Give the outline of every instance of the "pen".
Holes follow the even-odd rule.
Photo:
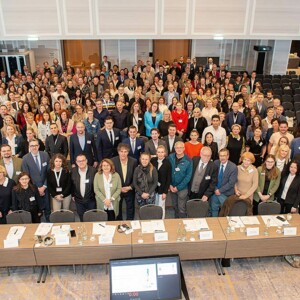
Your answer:
[[[104,228],[105,228],[105,226],[99,223],[98,225]]]
[[[236,221],[231,219],[231,222],[238,223]]]
[[[18,231],[18,229],[16,229],[14,233],[14,236]]]

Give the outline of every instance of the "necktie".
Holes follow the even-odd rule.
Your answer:
[[[203,172],[204,165],[201,161],[199,168],[199,172],[201,175],[202,170]]]
[[[40,172],[41,170],[41,168],[38,160],[38,156],[35,156],[35,162],[39,170]]]
[[[221,168],[218,175],[218,179],[217,188],[219,189],[221,186],[223,176],[224,172],[224,167],[222,163]]]
[[[136,152],[135,151],[135,140],[132,140],[132,144],[131,145],[132,149],[132,153]]]
[[[112,131],[110,131],[110,139],[112,146],[114,144],[113,140]]]

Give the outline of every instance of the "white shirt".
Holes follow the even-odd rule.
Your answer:
[[[14,134],[12,138],[13,139],[9,139],[9,138],[7,135],[6,138],[8,142],[9,147],[10,146],[12,151],[12,155],[16,155],[16,149],[17,145],[15,143],[15,139],[16,135]]]
[[[4,162],[8,177],[11,179],[12,179],[14,171],[13,162],[13,161],[14,160],[10,159],[9,163],[6,163]]]
[[[103,175],[103,181],[105,193],[105,198],[107,199],[111,199],[111,184],[112,176],[113,175],[109,174],[108,180],[104,174]],[[109,207],[106,207],[104,204],[104,209],[113,210],[112,201]]]
[[[85,171],[80,171],[82,170],[78,169],[78,172],[80,176],[80,192],[82,197],[84,198],[86,186],[86,179],[87,169],[88,169],[87,167]]]
[[[283,169],[286,162],[286,159],[281,159],[283,160],[277,159],[276,161],[276,165],[278,169],[282,172]]]
[[[285,200],[286,198],[287,193],[292,182],[295,177],[295,175],[292,175],[290,173],[287,179],[282,193],[281,198]]]
[[[113,143],[114,143],[115,139],[114,132],[112,128],[111,130],[105,129],[109,138],[110,141],[111,139],[110,131],[112,134],[113,141],[110,142]]]
[[[202,142],[203,144],[205,140],[205,136],[208,132],[212,133],[212,134],[214,138],[214,143],[215,141],[218,145],[218,151],[226,147],[226,130],[222,127],[220,125],[216,131],[212,125],[205,128],[202,135]]]
[[[172,151],[175,140],[175,136],[173,137],[168,136],[169,141],[170,151]]]

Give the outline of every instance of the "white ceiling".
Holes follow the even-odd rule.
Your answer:
[[[219,34],[226,39],[300,39],[300,0],[294,0],[168,0],[0,0],[0,40],[23,40],[29,37],[37,37],[44,40],[55,39],[170,39],[209,39]]]

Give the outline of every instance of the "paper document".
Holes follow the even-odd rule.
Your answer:
[[[241,217],[232,216],[231,217],[227,217],[228,223],[231,219],[231,225],[237,228],[244,227],[245,227],[243,223],[240,218]]]
[[[137,219],[136,221],[131,221],[131,226],[133,230],[137,230],[141,228],[140,223]]]
[[[144,221],[146,222],[141,222],[142,232],[143,233],[153,233],[153,227],[151,221]]]
[[[92,233],[93,235],[97,235],[104,234],[106,225],[106,222],[100,222],[96,223],[93,223]]]
[[[260,223],[257,217],[255,216],[244,216],[240,217],[241,220],[244,225],[259,225]]]
[[[47,235],[50,231],[53,225],[53,223],[40,223],[35,233],[36,236],[43,236]]]
[[[113,237],[115,233],[116,227],[115,225],[106,225],[104,235],[108,237],[109,235],[109,237]]]
[[[145,233],[163,232],[165,231],[165,227],[164,222],[163,220],[153,220],[149,221],[141,222],[142,232]]]
[[[289,224],[289,223],[286,219],[284,222],[278,219],[277,220],[277,216],[271,215],[263,215],[265,216],[261,216],[265,224],[266,225],[268,221],[269,218],[270,222],[270,227],[284,226],[288,226]],[[280,216],[284,218],[286,217],[282,216]]]
[[[208,230],[209,228],[209,227],[205,218],[198,218],[200,219],[183,220],[183,223],[185,227],[186,231],[190,232],[191,231]]]
[[[68,234],[70,231],[70,225],[62,225],[60,226],[53,226],[52,229],[51,234],[54,235],[61,234],[65,234],[63,233]]]
[[[7,240],[10,239],[16,239],[20,240],[22,237],[26,229],[26,227],[24,226],[12,226],[9,231],[6,238]]]

